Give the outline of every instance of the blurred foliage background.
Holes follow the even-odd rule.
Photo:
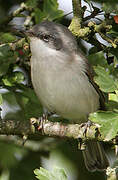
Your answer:
[[[71,22],[71,17],[68,17],[68,12],[71,16],[73,11],[65,12],[60,9],[57,0],[29,0],[25,1],[17,0],[0,0],[0,95],[1,119],[24,121],[28,120],[32,117],[39,117],[42,113],[42,108],[33,90],[33,89],[30,77],[30,57],[31,55],[29,45],[29,40],[23,35],[22,30],[28,29],[32,26],[46,19],[58,22],[68,26]],[[118,125],[117,121],[118,117],[118,40],[118,0],[96,0],[92,1],[86,0],[82,2],[82,14],[83,14],[81,28],[88,27],[90,32],[81,39],[77,36],[77,40],[80,47],[88,57],[90,63],[92,64],[95,71],[95,81],[106,95],[107,99],[106,103],[107,111],[104,111],[91,114],[90,119],[95,122],[99,123],[101,126],[101,133],[104,135],[105,139],[109,141],[115,137],[118,131]],[[0,180],[27,180],[25,179],[31,180],[36,179],[34,169],[42,167],[51,171],[56,166],[63,168],[66,173],[69,180],[86,180],[99,179],[103,180],[107,178],[103,172],[96,172],[92,173],[87,171],[84,164],[81,151],[77,150],[77,142],[53,138],[30,136],[23,147],[23,137],[0,135]],[[118,157],[113,155],[113,150],[112,152],[109,144],[105,146],[113,168],[118,160]],[[66,179],[66,177],[63,171],[57,173],[58,171],[56,173]],[[59,3],[65,2],[65,6],[70,2],[66,0]],[[42,176],[42,180],[47,179]]]

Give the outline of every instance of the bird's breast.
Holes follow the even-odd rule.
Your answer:
[[[42,103],[49,111],[53,111],[65,118],[75,120],[76,122],[85,121],[85,120],[89,113],[96,111],[99,107],[99,97],[96,91],[89,81],[88,82],[88,78],[85,73],[80,71],[79,67],[75,66],[77,68],[74,68],[74,65],[68,66],[64,64],[57,63],[56,59],[52,59],[56,61],[52,63],[51,57],[48,57],[47,62],[46,59],[34,57],[32,55],[31,62],[31,73],[33,85],[36,93]]]

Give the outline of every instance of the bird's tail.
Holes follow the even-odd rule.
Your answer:
[[[100,171],[104,170],[109,166],[109,162],[104,150],[101,143],[96,141],[88,141],[86,146],[85,150],[81,151],[83,152],[83,155],[86,167],[89,171],[96,171],[96,170]]]

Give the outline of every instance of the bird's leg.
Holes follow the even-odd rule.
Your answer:
[[[42,134],[44,131],[44,124],[48,119],[50,117],[55,113],[51,112],[47,111],[48,110],[44,108],[44,112],[42,116],[38,118],[39,123],[38,130],[38,131],[42,130]]]
[[[84,130],[83,135],[85,135],[86,138],[87,129],[88,130],[92,124],[93,123],[89,120],[88,122],[84,123],[81,124],[82,129],[84,126]]]
[[[82,123],[80,128],[84,128],[83,133],[84,136],[86,137],[87,132],[90,127],[92,124],[92,123],[93,122],[89,121],[85,123]],[[86,142],[83,142],[81,138],[78,138],[78,149],[83,150],[87,149],[86,148]]]
[[[44,123],[45,123],[48,117],[49,116],[45,113],[42,113],[44,114],[40,117],[38,119],[39,122],[38,131],[42,130],[42,132],[44,132],[44,128],[42,127],[44,127]]]

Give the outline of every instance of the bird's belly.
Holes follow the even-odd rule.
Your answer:
[[[80,79],[78,75],[77,76],[75,72],[71,77],[67,72],[62,73],[50,71],[36,71],[37,68],[32,68],[32,80],[35,91],[41,102],[49,111],[54,112],[60,115],[64,118],[66,118],[74,121],[78,123],[86,121],[87,119],[88,114],[95,111],[99,108],[99,98],[97,93],[93,87],[90,83],[84,76]]]

